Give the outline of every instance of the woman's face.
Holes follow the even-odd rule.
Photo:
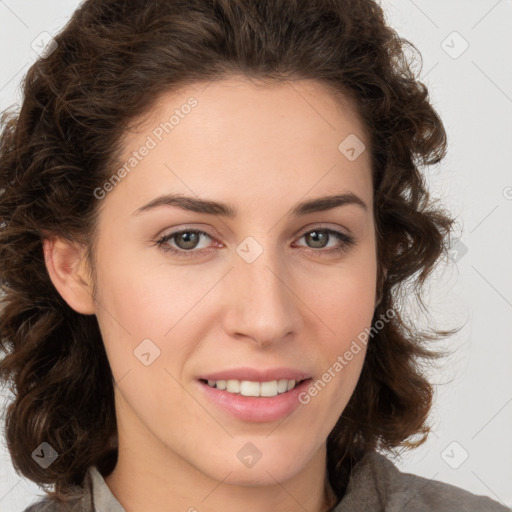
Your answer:
[[[354,391],[365,356],[364,344],[356,354],[352,342],[370,325],[375,307],[376,257],[370,160],[361,123],[351,111],[338,105],[327,89],[312,80],[261,86],[234,77],[211,83],[190,85],[179,92],[162,96],[141,125],[124,140],[122,157],[112,182],[96,192],[101,201],[96,236],[96,313],[114,377],[120,441],[136,460],[180,461],[211,477],[232,483],[264,485],[292,477],[316,458],[325,460],[325,441]],[[241,385],[244,395],[259,392],[270,395],[288,388],[288,381],[307,378],[311,379],[291,391],[265,397],[237,395],[237,381],[250,381]],[[337,202],[303,206],[326,196],[341,196]],[[217,388],[209,387],[207,379],[220,382]],[[307,391],[320,379],[316,393]]]

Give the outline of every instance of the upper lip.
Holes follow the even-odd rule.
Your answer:
[[[240,368],[235,368],[207,374],[201,375],[199,379],[218,381],[219,380],[237,380],[244,381],[265,382],[284,379],[290,380],[301,381],[312,377],[309,373],[304,371],[286,367],[276,368],[260,369],[245,367]]]

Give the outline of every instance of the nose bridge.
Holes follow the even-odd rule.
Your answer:
[[[279,340],[289,333],[298,329],[299,314],[293,294],[289,288],[290,284],[286,282],[289,275],[283,257],[276,248],[276,244],[265,243],[265,247],[253,237],[248,237],[236,247],[234,271],[231,276],[233,294],[230,306],[232,310],[230,317],[232,323],[229,328],[234,333],[242,334],[252,337],[261,344],[267,344]]]

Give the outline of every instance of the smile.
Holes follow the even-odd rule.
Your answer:
[[[210,387],[226,391],[233,394],[239,394],[245,396],[258,397],[271,397],[288,392],[295,388],[297,382],[292,379],[284,379],[262,382],[243,380],[229,379],[231,380],[211,380],[205,381]]]

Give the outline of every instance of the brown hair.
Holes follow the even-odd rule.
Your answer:
[[[426,439],[433,389],[422,372],[422,364],[440,356],[426,344],[446,333],[422,333],[399,313],[403,286],[412,283],[419,299],[422,284],[446,249],[452,220],[430,201],[420,167],[440,162],[446,151],[446,134],[441,121],[429,101],[427,88],[415,76],[404,50],[416,48],[387,25],[382,8],[373,0],[154,0],[146,2],[111,0],[86,0],[56,37],[57,49],[34,62],[24,81],[24,99],[19,113],[3,113],[0,146],[0,282],[4,294],[0,314],[0,346],[6,354],[0,365],[0,375],[15,394],[6,414],[6,439],[15,469],[40,485],[55,484],[55,497],[61,499],[72,485],[80,485],[89,466],[95,464],[109,473],[116,463],[116,422],[114,404],[114,383],[95,315],[82,315],[69,308],[53,286],[43,260],[42,243],[46,232],[84,242],[92,239],[99,202],[93,194],[111,175],[116,153],[131,122],[148,111],[159,94],[195,82],[220,79],[236,73],[270,82],[314,78],[353,101],[369,135],[373,175],[378,258],[378,291],[381,298],[373,322],[392,309],[395,313],[371,339],[357,389],[327,440],[329,480],[338,497],[343,495],[352,465],[368,450],[417,446]],[[39,466],[30,455],[41,442],[48,442],[60,455],[46,470]]]

